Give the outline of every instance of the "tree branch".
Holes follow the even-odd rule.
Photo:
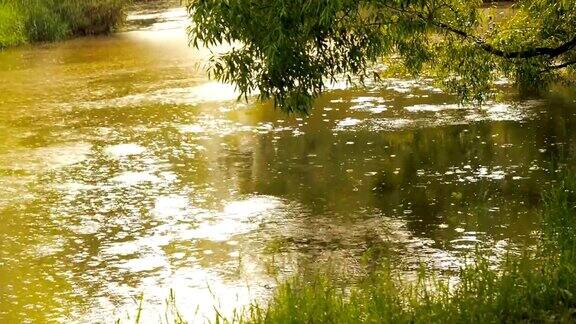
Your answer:
[[[576,47],[576,36],[557,47],[538,47],[520,51],[506,51],[496,48],[491,44],[479,37],[462,30],[453,27],[448,24],[441,21],[437,21],[432,17],[427,17],[420,13],[384,4],[380,4],[381,6],[407,15],[412,16],[431,24],[439,28],[455,34],[463,38],[471,40],[479,46],[480,48],[489,53],[504,58],[519,58],[524,59],[543,56],[547,56],[550,58],[555,58],[567,52]]]
[[[519,51],[508,52],[496,48],[490,44],[478,37],[452,27],[442,22],[431,21],[432,24],[440,28],[456,34],[462,37],[473,41],[481,48],[487,52],[494,55],[505,58],[523,58],[523,59],[543,56],[547,56],[551,58],[557,57],[576,47],[576,36],[557,47],[540,47]]]
[[[547,71],[556,70],[558,69],[562,69],[568,67],[572,65],[576,65],[576,60],[572,60],[574,61],[568,61],[561,64],[550,66],[547,69]]]

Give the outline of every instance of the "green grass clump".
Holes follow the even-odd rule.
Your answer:
[[[52,41],[61,39],[72,36],[91,35],[109,33],[123,21],[124,17],[124,7],[127,1],[125,0],[25,0],[29,5],[23,6],[27,8],[27,30],[30,40],[35,41]]]
[[[44,42],[60,40],[75,36],[103,34],[112,32],[123,20],[125,16],[124,9],[129,0],[0,0],[0,47],[12,46],[27,42]]]
[[[21,5],[26,16],[25,25],[26,33],[29,41],[36,42],[54,41],[63,39],[69,36],[71,33],[68,23],[60,13],[58,9],[50,6],[52,1],[33,1],[29,1],[28,6]]]
[[[396,276],[390,267],[383,267],[352,288],[339,287],[327,275],[317,275],[308,280],[303,277],[297,277],[281,285],[273,298],[267,306],[254,305],[233,321],[253,323],[473,323],[530,322],[550,322],[571,323],[576,321],[576,177],[568,174],[559,184],[544,195],[544,204],[542,212],[542,227],[539,244],[534,248],[526,248],[523,252],[509,255],[497,268],[480,255],[473,265],[461,270],[458,284],[451,286],[445,281],[436,279],[433,273],[423,268],[416,283],[408,283]]]
[[[71,34],[76,35],[92,35],[109,33],[123,21],[124,17],[124,8],[127,2],[126,0],[68,0],[64,1],[60,0],[51,0],[51,6],[62,18],[68,25]]]
[[[3,48],[18,45],[26,42],[23,16],[16,6],[12,4],[3,2],[0,0],[0,48]]]

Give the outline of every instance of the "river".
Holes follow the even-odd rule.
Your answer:
[[[110,322],[133,317],[142,297],[144,322],[159,322],[171,290],[184,317],[201,322],[215,307],[224,312],[270,296],[279,279],[326,264],[351,278],[366,271],[366,259],[379,255],[393,261],[408,276],[422,262],[446,274],[457,270],[473,250],[482,248],[496,263],[505,251],[530,242],[538,228],[536,214],[542,189],[554,181],[556,166],[572,162],[576,139],[573,95],[559,93],[540,100],[516,101],[511,90],[502,100],[479,107],[459,105],[455,98],[434,87],[430,80],[389,79],[360,90],[339,83],[317,100],[310,116],[286,115],[268,103],[237,102],[234,88],[208,80],[204,69],[210,51],[187,48],[185,10],[176,8],[135,12],[130,15],[131,27],[109,37],[80,38],[60,43],[10,49],[0,53],[0,322]]]

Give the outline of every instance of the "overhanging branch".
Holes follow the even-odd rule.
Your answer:
[[[555,58],[571,50],[576,47],[576,35],[571,39],[557,47],[539,47],[518,51],[507,51],[499,49],[479,37],[467,32],[451,26],[444,22],[435,20],[433,16],[426,16],[421,13],[412,11],[402,8],[400,8],[386,4],[380,4],[380,6],[390,9],[405,15],[412,16],[436,27],[455,34],[463,38],[468,39],[477,44],[480,48],[489,53],[496,56],[509,59],[516,58],[524,59],[544,56],[548,56],[550,58]]]
[[[495,47],[478,37],[461,30],[452,27],[442,22],[432,21],[432,24],[439,28],[443,29],[458,35],[464,38],[469,39],[476,43],[481,48],[487,52],[494,55],[505,58],[520,58],[524,59],[542,56],[547,56],[550,58],[555,58],[567,52],[576,47],[576,36],[557,47],[540,47],[519,51],[506,51],[495,48]]]
[[[547,68],[548,71],[553,70],[561,69],[574,65],[576,65],[576,60],[572,61],[569,61],[556,65],[551,66]]]

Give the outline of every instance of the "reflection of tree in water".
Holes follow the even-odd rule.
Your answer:
[[[297,200],[310,208],[312,214],[339,214],[346,218],[367,218],[375,216],[368,213],[362,215],[364,206],[377,207],[382,213],[406,220],[409,228],[416,235],[435,235],[440,225],[446,224],[454,228],[464,223],[472,225],[473,229],[491,233],[496,237],[511,237],[517,234],[527,235],[531,228],[529,219],[534,207],[538,204],[541,190],[550,176],[545,170],[530,169],[533,165],[544,169],[550,159],[539,151],[541,143],[554,136],[559,129],[556,124],[547,127],[549,131],[543,131],[539,120],[520,124],[513,122],[478,122],[473,124],[388,132],[357,131],[353,133],[334,134],[330,129],[315,129],[308,134],[295,138],[287,136],[278,139],[275,145],[270,144],[273,135],[264,135],[254,151],[254,160],[258,165],[258,172],[245,181],[241,192],[255,191]],[[376,176],[365,176],[373,172]]]

